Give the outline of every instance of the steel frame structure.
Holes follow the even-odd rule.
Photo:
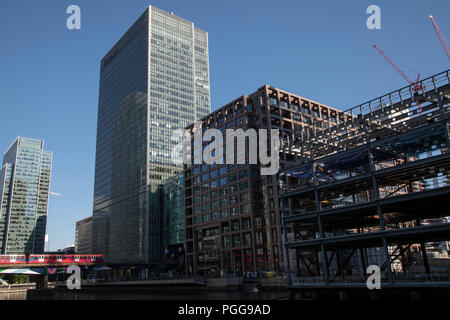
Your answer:
[[[423,285],[437,282],[450,284],[450,263],[439,272],[433,271],[426,250],[426,243],[450,240],[450,222],[444,218],[450,215],[447,205],[450,193],[450,183],[448,177],[450,166],[449,116],[450,112],[450,72],[447,70],[419,82],[419,91],[410,85],[340,113],[335,125],[328,128],[318,125],[312,128],[305,128],[291,139],[282,143],[281,152],[290,155],[290,161],[280,173],[280,200],[286,268],[288,272],[290,288],[301,288],[313,286],[365,286],[367,266],[375,264],[381,267],[383,284],[406,286],[419,281]],[[418,252],[425,272],[417,272],[417,260],[412,263],[413,248]]]

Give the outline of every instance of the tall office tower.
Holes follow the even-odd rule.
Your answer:
[[[44,150],[44,141],[40,140],[18,137],[4,155],[3,164],[0,174],[0,250],[1,254],[27,254],[44,252],[46,224],[52,159],[52,153]]]
[[[92,222],[93,218],[91,217],[86,218],[76,222],[75,245],[75,252],[82,254],[92,254]]]
[[[283,270],[283,262],[281,240],[280,213],[277,175],[261,175],[261,164],[249,164],[249,144],[246,140],[247,148],[239,149],[236,153],[245,153],[246,159],[245,164],[195,164],[185,165],[185,213],[186,227],[185,240],[187,272],[193,274],[205,274],[213,270],[218,273],[233,273],[239,271],[256,271]],[[254,129],[278,129],[281,140],[291,139],[305,129],[310,128],[327,127],[335,123],[341,117],[342,111],[296,95],[266,85],[248,96],[243,96],[218,109],[200,120],[202,124],[202,130],[213,128],[220,130],[227,141],[225,134],[227,129],[243,130]],[[280,153],[280,169],[292,160],[287,154]],[[195,140],[192,139],[192,158],[195,162]],[[194,124],[187,129],[194,130]],[[203,147],[211,142],[203,142]],[[246,139],[241,133],[238,137]]]
[[[94,196],[93,227],[93,251],[104,254],[108,261],[142,262],[159,260],[163,253],[164,190],[163,186],[166,180],[182,171],[182,167],[173,164],[171,158],[172,149],[175,143],[171,141],[172,131],[184,127],[210,112],[208,45],[207,33],[194,27],[194,23],[153,7],[149,7],[105,56],[101,62]]]

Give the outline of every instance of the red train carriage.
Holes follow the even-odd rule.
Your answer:
[[[95,264],[103,262],[103,255],[57,255],[33,254],[29,256],[28,262],[30,265],[37,264]]]
[[[28,256],[24,255],[0,255],[0,266],[5,265],[35,265],[58,264],[93,264],[104,263],[103,255],[61,255],[53,254],[49,255],[43,254],[33,254]]]
[[[3,265],[25,265],[27,264],[27,260],[25,255],[0,255],[0,266]]]

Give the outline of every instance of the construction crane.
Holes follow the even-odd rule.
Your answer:
[[[418,73],[418,76],[416,82],[413,82],[386,54],[376,45],[372,46],[384,57],[399,74],[412,86],[413,86],[415,92],[418,92],[421,88],[420,84],[419,86],[420,77],[420,73]]]
[[[446,53],[449,59],[450,59],[450,51],[447,46],[447,42],[444,36],[441,32],[438,25],[437,24],[432,15],[429,16],[429,17],[431,20],[442,45],[443,46]]]
[[[413,87],[414,92],[419,92],[420,88],[421,90],[421,85],[419,84],[420,78],[420,73],[418,73],[418,76],[416,82],[414,82],[396,65],[380,48],[376,45],[372,46],[381,54],[406,81]],[[423,110],[422,111],[422,106],[421,103],[418,107],[419,114],[422,114]]]

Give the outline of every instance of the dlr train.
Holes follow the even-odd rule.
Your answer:
[[[34,265],[59,264],[63,265],[72,264],[96,264],[104,262],[103,255],[80,255],[76,254],[72,255],[62,254],[31,254],[29,255],[0,255],[0,267],[3,265]]]

